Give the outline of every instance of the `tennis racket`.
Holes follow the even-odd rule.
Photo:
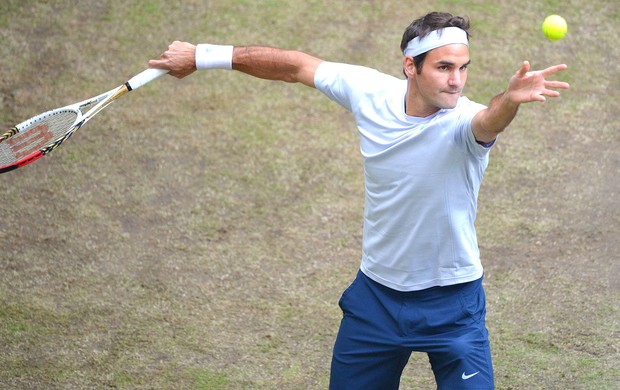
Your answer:
[[[54,150],[70,137],[87,122],[117,99],[125,94],[142,86],[168,72],[167,70],[150,68],[138,74],[120,86],[102,94],[86,100],[39,114],[15,126],[0,136],[0,173],[8,172],[27,165],[39,159]]]

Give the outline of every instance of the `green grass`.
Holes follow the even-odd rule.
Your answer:
[[[220,390],[227,389],[230,382],[226,376],[221,374],[213,373],[205,370],[201,370],[195,374],[196,379],[195,384],[195,390]]]
[[[355,274],[360,257],[363,186],[358,140],[350,114],[311,88],[257,80],[231,71],[199,72],[182,81],[163,77],[116,103],[49,156],[31,166],[0,176],[0,194],[6,205],[0,211],[0,388],[239,389],[327,389],[331,351],[341,315],[336,302]],[[469,16],[474,26],[467,96],[484,103],[502,90],[523,59],[539,68],[565,61],[570,68],[559,77],[573,86],[557,100],[525,106],[493,152],[480,195],[477,225],[485,272],[492,348],[498,389],[616,389],[620,382],[619,338],[618,229],[620,225],[618,160],[620,122],[617,111],[620,52],[615,41],[620,7],[614,0],[505,2],[437,0],[411,5],[396,1],[252,1],[168,2],[157,0],[129,2],[99,1],[4,1],[0,6],[0,121],[6,129],[33,114],[109,89],[144,69],[148,59],[160,55],[172,40],[236,44],[264,44],[304,50],[328,60],[365,64],[400,77],[403,63],[398,49],[403,29],[416,17],[435,8]],[[402,390],[435,388],[427,356],[414,354],[402,380]],[[552,43],[543,38],[539,25],[550,12],[565,16],[570,28],[565,39]]]

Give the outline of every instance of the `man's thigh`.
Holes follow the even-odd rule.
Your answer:
[[[365,276],[359,274],[351,286],[345,291],[339,303],[344,313],[334,348],[331,371],[330,389],[335,390],[357,389],[374,390],[393,390],[398,389],[402,372],[412,352],[401,347],[397,319],[401,304],[397,295],[388,289],[368,280]]]
[[[417,326],[413,327],[407,346],[427,352],[439,389],[494,389],[493,369],[488,334],[485,324],[486,310],[486,301],[481,279],[472,282],[431,290],[422,303],[419,302],[412,318],[417,318]],[[433,325],[425,329],[424,323]]]

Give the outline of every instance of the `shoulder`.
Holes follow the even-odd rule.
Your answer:
[[[381,72],[373,68],[364,66],[333,62],[322,62],[318,67],[315,76],[315,83],[317,86],[322,85],[332,85],[336,83],[351,85],[356,84],[356,88],[362,88],[370,86],[380,85],[389,86],[390,83],[402,81],[393,76]]]
[[[473,121],[477,114],[487,108],[485,105],[473,101],[464,96],[459,99],[457,106],[452,110],[455,115],[453,116],[455,133],[455,139],[456,143],[469,153],[479,158],[486,157],[490,149],[494,144],[494,142],[486,143],[481,143],[476,140],[473,131]]]

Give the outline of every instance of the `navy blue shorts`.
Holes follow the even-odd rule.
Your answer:
[[[398,389],[402,372],[413,351],[427,353],[436,379],[438,389],[494,389],[493,369],[487,330],[485,324],[486,308],[482,279],[471,282],[445,287],[435,287],[415,292],[402,292],[391,289],[371,280],[360,271],[355,280],[342,295],[339,304],[344,314],[334,348],[331,371],[330,390],[387,390]]]

